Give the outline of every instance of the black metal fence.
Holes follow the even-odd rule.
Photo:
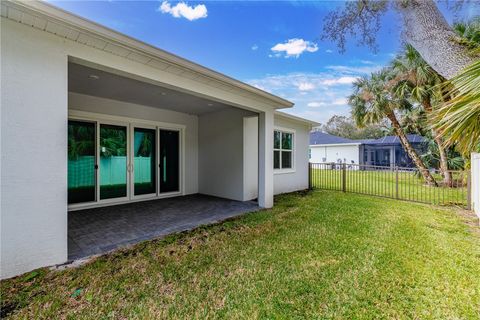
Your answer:
[[[443,177],[437,170],[429,170],[437,182],[437,186],[430,186],[426,184],[418,169],[398,167],[392,167],[352,164],[338,163],[309,163],[309,182],[310,188],[333,190],[371,195],[409,201],[440,205],[455,205],[470,209],[469,171],[449,171],[451,178],[449,185],[444,183]]]

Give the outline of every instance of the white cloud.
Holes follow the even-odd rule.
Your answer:
[[[258,48],[258,45],[254,44],[251,48],[251,50],[255,51],[258,50],[259,46]]]
[[[359,74],[363,75],[372,73],[381,69],[381,66],[377,65],[361,66],[356,66],[336,65],[325,66],[326,69],[334,71],[345,74]]]
[[[307,107],[317,108],[319,107],[338,106],[344,106],[348,105],[348,101],[347,98],[336,98],[338,99],[328,100],[328,102],[322,101],[315,101],[307,103]]]
[[[325,50],[326,53],[333,53],[333,50],[329,49]]]
[[[297,38],[290,39],[284,43],[279,43],[270,49],[276,53],[284,53],[284,57],[294,57],[298,58],[302,53],[307,52],[316,52],[318,49],[318,45],[312,42]]]
[[[291,112],[299,116],[325,123],[332,115],[349,115],[350,109],[347,102],[348,96],[352,94],[352,87],[351,83],[362,74],[353,74],[349,72],[340,72],[326,69],[326,71],[317,73],[300,73],[302,72],[274,75],[268,75],[262,78],[246,81],[250,84],[265,91],[281,96],[295,103],[295,105]]]
[[[348,84],[352,84],[358,77],[346,76],[341,76],[341,77],[330,79],[326,79],[322,81],[322,84],[329,86],[334,85]]]
[[[284,92],[288,92],[292,94],[303,94],[306,92],[310,94],[314,94],[318,92],[323,92],[323,98],[327,97],[332,93],[338,90],[346,90],[351,91],[351,84],[359,77],[352,75],[342,75],[335,72],[324,72],[322,73],[293,73],[277,75],[269,75],[259,79],[255,79],[248,81],[250,84],[264,88],[271,92],[277,93]]]
[[[280,53],[277,53],[273,54],[269,54],[268,57],[271,58],[276,58],[281,57],[281,54]]]
[[[340,98],[333,100],[331,104],[337,106],[349,105],[348,104],[348,100],[345,98]]]
[[[296,105],[287,112],[319,122],[325,123],[334,115],[342,115],[349,116],[351,108],[348,104],[348,97],[352,94],[353,90],[352,83],[360,77],[380,69],[383,64],[372,59],[372,63],[368,60],[363,61],[357,60],[348,65],[332,65],[322,68],[322,72],[310,73],[298,72],[292,73],[269,75],[256,79],[246,80],[247,82],[268,92],[284,97],[292,102]]]
[[[315,89],[315,85],[313,83],[307,82],[301,82],[297,84],[297,86],[300,91],[311,91],[311,90]]]
[[[325,106],[328,105],[324,102],[319,102],[313,101],[315,102],[311,102],[307,103],[308,108],[309,107],[313,107],[313,108]]]
[[[162,13],[166,13],[171,14],[174,18],[179,18],[183,17],[191,21],[207,17],[207,9],[205,5],[201,4],[197,5],[194,7],[190,6],[183,2],[177,3],[173,8],[168,1],[163,1],[158,10],[162,12]]]

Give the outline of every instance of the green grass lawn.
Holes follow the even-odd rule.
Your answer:
[[[453,178],[455,183],[455,187],[434,187],[428,186],[424,183],[423,179],[411,172],[403,171],[399,171],[398,176],[398,194],[396,186],[396,173],[388,170],[382,171],[346,170],[346,187],[348,192],[360,193],[407,200],[442,205],[456,205],[465,207],[467,203],[467,198],[466,175],[459,172],[453,172]],[[316,169],[312,169],[311,178],[312,185],[316,188],[331,190],[342,190],[342,170]],[[438,183],[442,183],[442,177],[438,174],[433,174]]]
[[[341,318],[370,319],[375,318],[416,319],[480,319],[480,232],[473,219],[465,211],[332,191],[315,191],[305,194],[291,194],[277,197],[275,209],[264,210],[213,226],[203,227],[191,232],[170,236],[162,240],[144,242],[132,248],[99,258],[83,267],[58,272],[43,270],[1,282],[2,305],[13,311],[8,315],[13,318],[127,319],[147,319],[164,317],[188,319],[195,318]]]

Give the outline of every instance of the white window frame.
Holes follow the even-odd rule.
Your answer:
[[[291,151],[292,153],[292,167],[290,168],[282,168],[282,150],[281,145],[282,147],[281,139],[280,142],[280,149],[276,148],[275,147],[273,143],[273,146],[272,155],[274,158],[274,151],[280,151],[280,168],[276,169],[275,167],[274,170],[274,174],[279,174],[292,173],[296,172],[296,163],[295,159],[296,151],[296,130],[290,128],[280,127],[274,127],[274,134],[276,130],[277,131],[281,133],[288,133],[292,134],[292,150],[284,150],[287,151]]]
[[[127,172],[127,197],[107,199],[99,200],[99,175],[96,170],[96,199],[92,202],[69,204],[67,205],[68,211],[107,206],[109,205],[127,203],[185,195],[185,131],[186,127],[185,125],[155,121],[139,119],[127,117],[75,110],[68,110],[68,120],[75,120],[96,123],[96,130],[98,130],[96,134],[97,143],[96,150],[97,163],[99,163],[99,154],[98,149],[99,143],[99,125],[102,124],[126,125],[129,138],[127,141],[127,160],[129,164],[133,163],[132,152],[133,138],[132,131],[134,127],[156,128],[157,166],[157,188],[156,192],[149,195],[133,196],[133,179],[129,179],[134,176]],[[160,184],[158,171],[159,136],[160,129],[179,131],[179,151],[180,155],[179,160],[180,169],[179,184],[179,191],[167,192],[164,193],[160,192]]]

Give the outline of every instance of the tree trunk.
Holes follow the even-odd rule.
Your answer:
[[[406,1],[397,1],[396,5],[404,20],[403,34],[407,42],[411,44],[431,67],[446,79],[450,79],[457,74],[463,69],[479,58],[470,53],[467,47],[459,43],[458,37],[449,25],[433,1],[434,0],[408,0]]]
[[[442,175],[444,185],[448,186],[452,186],[452,177],[451,172],[448,171],[448,159],[445,147],[444,148],[443,140],[436,130],[432,128],[432,135],[437,146],[439,151],[440,159],[440,171]],[[431,114],[433,110],[432,106],[430,102],[430,97],[424,99],[422,103],[424,109],[427,114]]]
[[[447,186],[451,187],[452,185],[452,175],[450,171],[448,171],[448,160],[446,151],[444,147],[443,146],[443,139],[437,134],[435,130],[431,130],[434,135],[434,139],[439,149],[440,161],[440,170],[443,177],[443,182],[445,186]]]
[[[437,186],[437,184],[430,172],[426,167],[421,159],[418,155],[414,148],[413,148],[401,127],[396,116],[392,111],[386,115],[391,122],[397,136],[398,136],[401,143],[404,149],[415,164],[418,169],[422,175],[426,183],[431,186]]]

